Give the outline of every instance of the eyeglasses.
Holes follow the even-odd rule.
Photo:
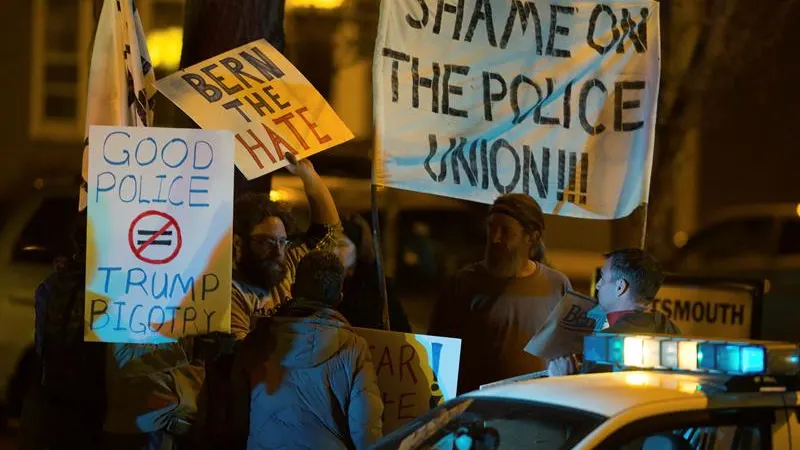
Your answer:
[[[292,241],[286,237],[278,238],[267,236],[260,235],[258,236],[252,236],[252,234],[249,238],[251,244],[257,246],[261,248],[270,249],[286,249],[290,245]]]

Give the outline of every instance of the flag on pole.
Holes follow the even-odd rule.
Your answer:
[[[134,0],[104,0],[96,32],[89,75],[86,124],[82,169],[82,180],[80,191],[79,210],[84,210],[87,204],[88,182],[88,142],[89,130],[92,125],[132,126],[152,126],[153,120],[154,96],[156,92],[154,73],[147,47],[145,35]]]

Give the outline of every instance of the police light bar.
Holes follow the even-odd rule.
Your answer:
[[[760,341],[730,341],[684,338],[655,335],[623,335],[602,333],[584,337],[584,360],[601,364],[608,364],[623,368],[641,368],[729,374],[730,375],[796,375],[800,370],[800,350],[796,344]]]

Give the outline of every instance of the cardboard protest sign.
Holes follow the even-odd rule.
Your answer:
[[[525,347],[525,351],[543,359],[549,360],[583,352],[583,339],[586,335],[602,330],[606,322],[605,314],[599,306],[597,300],[572,291],[568,291],[551,312],[542,328],[537,332]]]
[[[378,151],[375,163],[379,185],[487,203],[504,193],[520,192],[532,195],[547,213],[576,217],[609,219],[626,216],[648,199],[660,74],[659,2],[649,0],[591,1],[467,0],[445,3],[428,0],[395,0],[381,2],[381,17],[374,58],[374,85]]]
[[[442,403],[456,397],[461,346],[460,339],[359,328],[354,329],[369,343],[384,403],[383,431],[386,433],[398,428],[414,418],[432,409]]]
[[[236,140],[235,164],[247,179],[253,179],[286,166],[285,153],[292,152],[301,159],[351,140],[354,136],[310,82],[282,55],[263,39],[232,50],[159,80],[156,84],[157,89],[185,112],[203,129],[224,129],[234,131]]]
[[[89,136],[89,179],[84,340],[123,343],[161,343],[174,341],[181,336],[230,330],[230,312],[233,178],[233,135],[229,132],[154,128],[93,126]]]
[[[670,318],[680,330],[682,336],[695,337],[707,337],[733,339],[756,339],[760,337],[761,308],[763,297],[763,281],[731,278],[689,276],[671,274],[666,276],[664,283],[653,301],[653,307]]]

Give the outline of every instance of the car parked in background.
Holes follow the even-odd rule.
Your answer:
[[[31,347],[34,337],[34,294],[37,287],[53,270],[57,256],[68,256],[70,249],[70,227],[78,213],[77,185],[70,181],[61,180],[45,181],[38,178],[32,187],[17,193],[16,200],[4,208],[5,213],[0,231],[0,319],[3,323],[0,327],[0,404],[6,405],[12,412],[19,409],[19,396],[13,399],[7,398],[8,385],[23,358],[25,350]]]
[[[670,270],[678,273],[727,276],[735,276],[765,280],[765,294],[762,313],[762,339],[800,341],[800,328],[797,324],[797,319],[800,315],[800,204],[765,204],[732,208],[722,211],[688,239],[668,265]]]

